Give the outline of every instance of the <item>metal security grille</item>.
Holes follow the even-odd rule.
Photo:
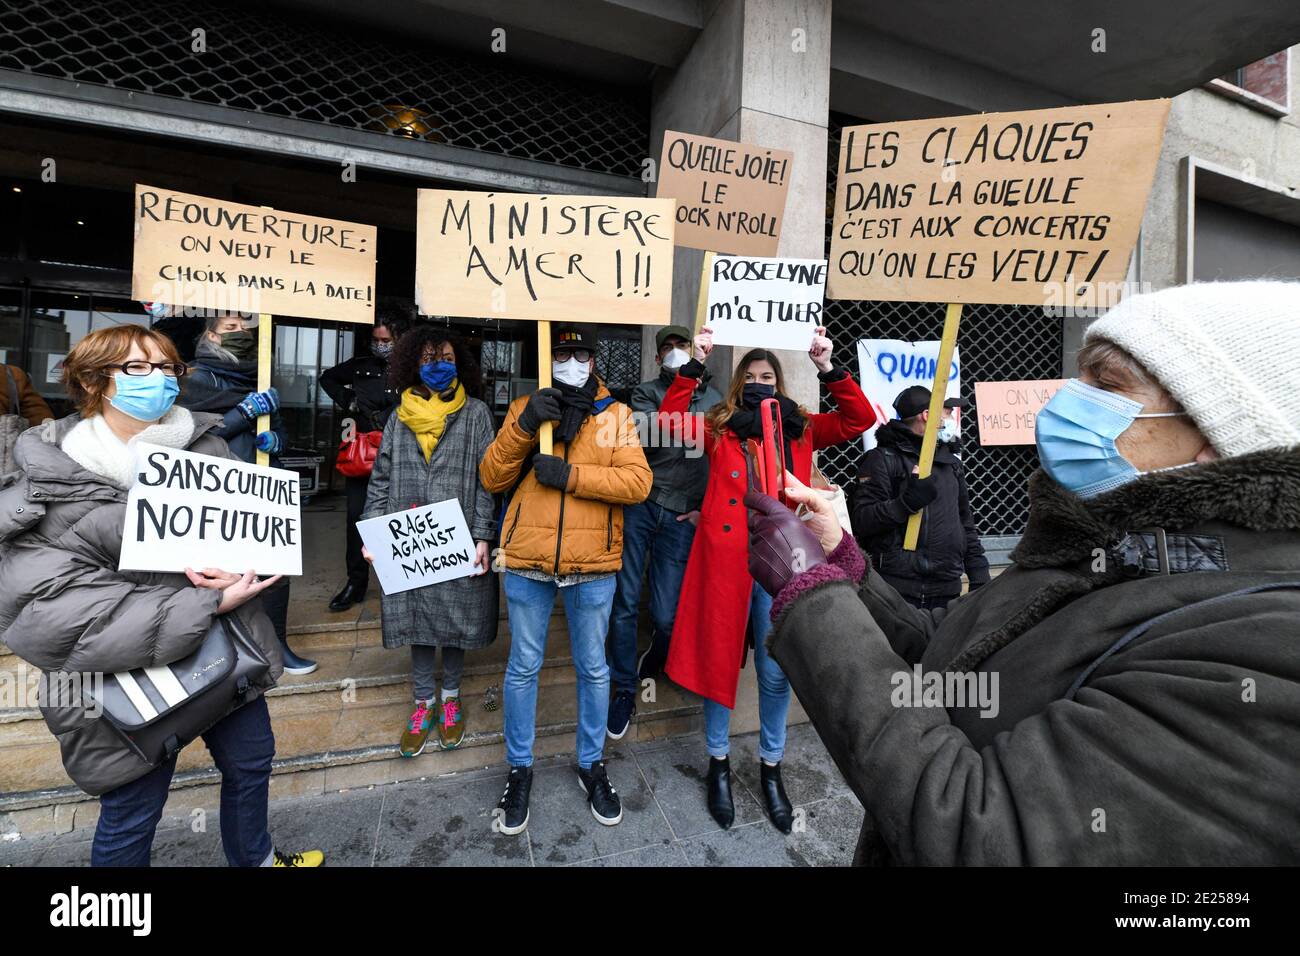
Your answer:
[[[638,328],[634,336],[611,333],[605,328],[597,342],[596,365],[598,373],[610,389],[632,388],[641,382],[641,342]]]
[[[627,176],[638,175],[649,137],[648,97],[635,91],[626,94],[514,68],[503,56],[474,58],[433,52],[390,37],[372,37],[306,17],[297,18],[242,4],[153,0],[0,0],[0,68],[207,104]],[[192,52],[196,30],[202,30],[207,53]]]
[[[961,394],[973,403],[975,382],[1059,378],[1062,370],[1062,341],[1060,321],[1043,315],[1043,309],[1025,306],[966,305],[963,312],[958,342],[962,360]],[[983,447],[977,443],[973,416],[963,418],[962,454],[977,528],[983,536],[1021,535],[1028,515],[1027,479],[1039,464],[1034,446]],[[827,300],[827,327],[838,344],[844,361],[856,364],[856,340],[863,338],[938,339],[943,331],[944,303],[917,303]],[[853,480],[863,451],[860,442],[825,449],[819,456],[820,466],[831,480],[842,485]],[[827,249],[829,254],[830,229],[841,128],[856,122],[832,115],[828,156]],[[824,388],[821,400],[822,409],[834,408]]]

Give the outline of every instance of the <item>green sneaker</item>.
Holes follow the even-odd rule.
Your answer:
[[[465,721],[459,697],[454,696],[443,700],[442,705],[442,717],[439,727],[439,731],[442,748],[448,750],[458,747],[463,740]]]
[[[402,734],[399,747],[401,757],[415,757],[422,753],[425,748],[431,731],[436,710],[429,707],[430,702],[418,701]]]

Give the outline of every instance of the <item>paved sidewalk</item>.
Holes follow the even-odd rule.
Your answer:
[[[720,830],[706,811],[704,773],[708,758],[699,734],[617,747],[606,759],[610,777],[623,800],[624,820],[616,827],[602,827],[589,813],[576,778],[572,754],[536,762],[528,830],[513,837],[492,831],[492,811],[504,788],[505,768],[494,767],[439,778],[335,793],[325,797],[282,799],[271,805],[271,830],[281,849],[321,848],[333,866],[544,865],[657,866],[769,866],[846,865],[850,863],[863,813],[809,724],[791,727],[782,776],[796,811],[796,831],[785,837],[766,820],[758,787],[756,734],[734,737],[732,756],[737,821],[729,831]],[[156,866],[223,865],[217,816],[211,813],[202,834],[176,823],[159,828],[152,859]],[[0,844],[0,865],[77,866],[89,864],[90,831]]]

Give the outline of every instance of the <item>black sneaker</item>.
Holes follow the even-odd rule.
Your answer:
[[[616,691],[609,707],[607,723],[607,734],[610,739],[619,740],[625,735],[629,727],[631,717],[636,713],[635,700],[635,693],[630,691]]]
[[[494,815],[497,821],[497,829],[502,833],[509,835],[520,833],[526,828],[529,817],[529,799],[532,777],[531,767],[511,767],[506,786]]]
[[[600,824],[613,827],[622,820],[621,804],[615,788],[609,781],[604,761],[597,761],[589,770],[577,769],[580,786],[587,795],[592,814]]]

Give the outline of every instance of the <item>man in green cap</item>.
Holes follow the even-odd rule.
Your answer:
[[[656,335],[656,360],[660,374],[634,388],[629,401],[642,432],[646,458],[653,473],[653,487],[646,502],[624,507],[623,563],[618,577],[610,623],[608,651],[613,689],[607,731],[610,739],[622,739],[633,717],[640,680],[660,673],[666,658],[683,577],[708,476],[708,463],[701,448],[692,448],[658,428],[658,415],[661,403],[680,366],[690,360],[691,330],[672,324],[659,329]],[[650,613],[653,626],[651,646],[637,659],[638,608],[644,576],[650,581]],[[709,385],[707,372],[690,400],[690,414],[702,414],[721,400],[721,395]]]

